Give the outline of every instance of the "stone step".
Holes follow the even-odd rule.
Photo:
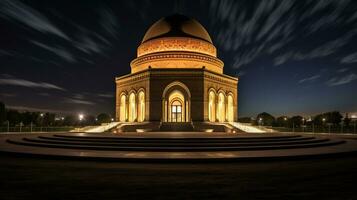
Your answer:
[[[225,147],[232,146],[257,146],[276,145],[280,145],[303,144],[308,144],[324,142],[328,141],[328,139],[316,139],[297,141],[272,141],[266,142],[268,141],[245,142],[239,142],[223,141],[219,142],[217,141],[213,141],[209,143],[204,143],[197,141],[194,143],[186,143],[185,141],[181,142],[161,142],[145,141],[145,140],[127,143],[128,142],[116,142],[90,141],[91,142],[85,141],[71,141],[51,140],[45,139],[27,138],[23,138],[24,141],[39,143],[57,144],[74,145],[86,145],[109,146],[138,146],[143,147],[147,146],[152,147],[170,147],[174,146],[179,147],[189,147],[208,146],[212,147],[217,146],[227,146]]]
[[[160,131],[175,131],[190,132],[194,131],[194,127],[193,127],[192,123],[188,122],[165,122],[167,123],[162,123],[160,126]]]
[[[119,135],[117,136],[100,136],[88,135],[88,134],[84,136],[72,135],[66,135],[54,134],[53,137],[68,138],[76,138],[83,139],[83,138],[87,139],[96,140],[100,139],[119,140],[129,140],[136,139],[155,140],[159,140],[157,139],[164,140],[210,140],[214,139],[215,140],[220,139],[225,140],[229,139],[250,140],[268,140],[275,139],[296,138],[300,138],[303,136],[299,135],[275,136],[263,136],[265,135],[257,136],[236,136],[234,135],[221,137],[219,136],[215,137],[212,135],[207,135],[211,137],[147,137],[144,135],[134,137],[132,136]]]
[[[195,147],[191,146],[185,147],[160,147],[152,146],[154,147],[132,146],[108,146],[88,145],[66,144],[56,144],[31,142],[20,140],[8,139],[7,142],[13,144],[29,146],[45,147],[49,148],[66,149],[79,149],[88,150],[111,151],[161,151],[168,152],[175,151],[179,152],[194,151],[248,151],[273,150],[292,149],[305,148],[310,148],[317,147],[330,146],[344,143],[345,141],[340,140],[336,140],[332,141],[331,140],[323,141],[316,143],[309,144],[309,143],[298,144],[274,145],[252,146],[201,146]]]
[[[201,143],[224,142],[248,143],[259,142],[269,142],[292,141],[305,141],[315,139],[315,137],[294,137],[282,138],[260,139],[254,138],[256,139],[251,139],[231,138],[202,138],[198,139],[190,138],[171,139],[163,138],[125,138],[107,139],[109,138],[102,139],[104,138],[98,139],[93,139],[85,137],[81,138],[54,137],[42,136],[37,137],[40,139],[49,140],[62,141],[95,142],[118,143],[118,142],[123,143],[134,143],[143,142],[172,143],[197,143],[197,142]]]

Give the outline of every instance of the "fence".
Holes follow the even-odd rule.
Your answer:
[[[295,128],[289,127],[270,127],[273,129],[280,132],[302,132],[321,133],[350,133],[357,134],[356,126],[347,126],[349,127],[343,126],[320,126],[309,126],[305,127],[293,127]]]
[[[76,128],[76,127],[69,126],[61,127],[42,127],[20,126],[22,127],[18,126],[12,127],[2,126],[4,127],[0,127],[0,133],[3,132],[67,132]]]

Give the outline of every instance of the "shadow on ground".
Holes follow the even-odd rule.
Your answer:
[[[326,158],[303,160],[260,162],[212,163],[189,163],[185,164],[155,163],[130,163],[60,160],[19,157],[12,157],[8,155],[1,155],[0,176],[1,176],[0,199],[4,200],[9,199],[139,199],[202,199],[326,199],[357,199],[356,193],[357,171],[357,156],[351,156],[336,158]]]

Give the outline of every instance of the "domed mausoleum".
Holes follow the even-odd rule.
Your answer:
[[[200,23],[195,20],[182,15],[172,15],[161,19],[152,25],[145,34],[141,43],[137,49],[137,57],[130,63],[131,69],[131,74],[126,75],[116,78],[116,120],[123,122],[163,122],[161,123],[180,122],[228,122],[237,121],[238,111],[238,92],[237,90],[238,78],[223,74],[223,68],[224,64],[217,56],[217,51],[210,36],[206,30]]]

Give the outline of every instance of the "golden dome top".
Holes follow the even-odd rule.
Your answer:
[[[168,68],[183,69],[192,69],[201,68],[219,73],[223,73],[223,69],[224,63],[217,58],[217,51],[208,33],[202,25],[195,20],[182,15],[174,15],[162,18],[151,26],[146,33],[141,43],[137,49],[137,58],[131,62],[131,71],[134,73],[151,68],[168,69]]]
[[[194,19],[182,15],[176,14],[162,18],[152,25],[147,31],[141,43],[154,39],[166,37],[188,37],[203,40],[212,44],[212,41],[210,36],[206,30],[199,22]]]

